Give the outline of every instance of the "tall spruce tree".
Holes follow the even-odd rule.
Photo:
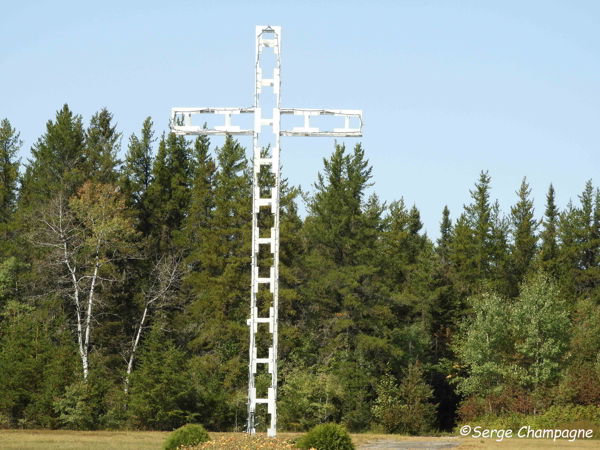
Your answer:
[[[551,183],[546,196],[546,206],[543,220],[542,221],[542,231],[540,234],[541,243],[537,266],[538,265],[549,275],[556,279],[559,275],[558,270],[558,233],[559,211],[555,203],[555,189]]]
[[[323,364],[342,388],[341,411],[333,419],[344,420],[350,429],[364,429],[372,419],[370,403],[373,399],[372,383],[385,369],[384,361],[390,361],[399,372],[402,361],[418,355],[422,347],[421,337],[427,335],[422,325],[399,323],[396,312],[408,308],[412,319],[414,312],[411,307],[417,294],[419,283],[415,282],[415,290],[402,291],[397,282],[386,281],[386,274],[397,275],[393,268],[402,267],[402,275],[419,279],[419,249],[422,244],[420,213],[415,206],[409,213],[403,206],[390,206],[391,219],[384,219],[382,215],[385,209],[375,197],[366,198],[366,190],[371,184],[371,169],[360,144],[349,154],[343,145],[336,145],[334,153],[329,160],[324,160],[324,172],[318,174],[314,195],[307,197],[309,214],[303,228],[307,248],[304,257],[305,281],[298,291],[304,302],[301,306],[304,314],[309,316],[305,347],[312,348],[312,354],[304,360],[304,364],[318,368]],[[406,250],[401,256],[396,250],[399,246]],[[380,238],[384,230],[388,230],[386,239]]]
[[[116,184],[118,176],[117,169],[121,163],[118,159],[118,154],[120,150],[122,133],[116,132],[116,125],[112,125],[113,116],[105,107],[100,111],[93,115],[86,133],[85,151],[86,155],[86,179],[105,184]]]
[[[181,234],[178,239],[178,245],[189,251],[196,252],[201,251],[202,241],[202,230],[210,226],[210,222],[214,215],[215,201],[216,164],[210,153],[210,140],[205,136],[199,136],[195,141],[192,151],[191,168],[192,176],[189,211],[184,220],[183,229]]]
[[[512,240],[510,248],[510,272],[512,284],[514,291],[511,296],[516,296],[518,293],[518,286],[523,280],[530,267],[536,253],[537,245],[537,237],[535,234],[539,224],[534,218],[534,214],[533,199],[530,199],[531,190],[527,181],[526,177],[524,177],[517,195],[519,196],[519,201],[511,208],[510,221]]]
[[[205,167],[197,166],[197,175],[204,174],[198,181],[196,194],[198,202],[191,206],[193,216],[200,216],[205,225],[189,230],[195,224],[186,221],[186,233],[190,247],[186,263],[193,270],[186,279],[183,288],[190,300],[185,311],[186,340],[193,356],[192,365],[211,375],[213,389],[209,392],[198,384],[199,403],[206,405],[219,405],[213,412],[206,411],[203,420],[221,426],[233,426],[239,407],[239,391],[247,382],[247,348],[248,330],[246,325],[251,278],[250,267],[251,236],[252,180],[244,148],[229,135],[223,146],[216,148],[217,171],[214,177],[214,189],[209,184],[213,169],[211,160],[207,156]],[[203,210],[204,200],[214,203],[214,208]],[[202,185],[205,189],[201,196]]]
[[[578,212],[570,199],[566,207],[560,214],[558,230],[559,240],[559,251],[558,262],[559,266],[561,291],[566,295],[568,294],[572,299],[576,294],[577,288],[576,283],[577,273],[580,269],[578,258]]]
[[[153,180],[152,168],[153,164],[153,145],[156,140],[154,137],[153,124],[151,117],[147,117],[143,123],[139,139],[134,133],[130,136],[128,148],[121,178],[121,183],[128,206],[134,211],[137,229],[147,236],[150,231],[151,206],[149,202],[148,194],[150,186]]]
[[[490,260],[492,243],[491,242],[492,227],[490,197],[490,185],[491,179],[487,171],[480,173],[479,181],[476,184],[476,189],[470,192],[473,202],[470,206],[465,206],[465,210],[470,226],[473,230],[474,262],[477,278],[485,278],[489,273]]]
[[[465,205],[464,209],[455,226],[454,235],[450,249],[451,260],[454,267],[460,292],[468,295],[478,289],[482,282],[490,278],[490,262],[493,251],[492,228],[492,208],[490,204],[490,183],[491,179],[487,172],[482,171],[478,181],[475,185],[475,190],[469,190],[473,201],[470,205]]]
[[[440,257],[445,263],[448,260],[449,248],[452,238],[453,231],[452,222],[450,218],[450,211],[447,205],[445,205],[442,214],[442,220],[440,223],[440,236],[437,241],[436,251]]]
[[[600,195],[598,189],[594,190],[592,180],[588,180],[582,193],[579,197],[582,206],[577,211],[577,225],[576,232],[577,240],[576,263],[580,270],[576,274],[577,291],[588,294],[592,292],[598,287],[600,287],[600,237],[598,233],[600,212],[598,212],[598,206],[600,202]]]
[[[86,166],[85,135],[81,116],[73,114],[66,103],[63,108],[57,112],[55,122],[49,120],[46,125],[46,132],[31,149],[33,159],[29,160],[23,179],[21,194],[21,200],[26,205],[54,197],[58,192],[62,192],[67,198],[75,194],[76,190],[84,183],[86,176]]]
[[[190,143],[182,136],[178,136],[173,133],[163,134],[160,141],[157,155],[152,168],[153,181],[148,190],[149,200],[152,210],[151,220],[152,230],[151,234],[155,244],[155,249],[160,252],[173,250],[174,246],[173,241],[174,234],[180,231],[183,225],[183,221],[188,212],[190,197],[190,190],[192,179],[190,159]]]
[[[15,158],[22,145],[22,141],[19,139],[20,135],[11,125],[8,119],[3,119],[0,125],[0,223],[5,224],[12,218],[16,206],[17,192],[17,181],[19,177],[19,161]]]
[[[435,299],[432,310],[433,317],[432,326],[432,331],[436,340],[435,354],[442,353],[446,344],[443,338],[449,334],[449,330],[457,325],[458,318],[460,314],[458,298],[454,284],[454,268],[451,262],[451,256],[450,252],[454,237],[454,230],[450,216],[450,212],[447,206],[445,206],[442,215],[442,220],[440,223],[440,237],[437,241],[437,245],[435,249],[437,256],[437,262],[434,275]]]

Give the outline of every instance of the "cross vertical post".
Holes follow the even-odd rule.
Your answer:
[[[276,419],[278,332],[279,269],[280,179],[280,137],[286,136],[362,137],[363,112],[359,110],[281,108],[280,100],[281,84],[281,26],[257,26],[255,36],[256,41],[254,106],[245,108],[172,108],[171,132],[180,135],[251,135],[253,152],[251,286],[250,317],[247,321],[249,328],[249,364],[247,433],[255,434],[256,404],[267,404],[267,413],[270,417],[270,427],[267,435],[275,438],[277,425]],[[317,127],[311,126],[312,117],[322,115],[339,116],[344,117],[344,128],[335,128],[331,131],[322,131]],[[271,378],[271,385],[268,389],[266,398],[257,398],[255,382],[258,364],[266,364]],[[256,336],[259,324],[267,324],[273,341],[266,357],[260,357],[256,345]],[[206,129],[199,125],[192,125],[192,115],[207,113],[224,115],[225,125]],[[260,135],[262,126],[271,126],[276,139],[269,156],[261,158]],[[272,87],[276,99],[271,118],[265,118],[260,105],[260,97],[263,87]],[[268,317],[259,317],[258,299],[260,284],[268,284],[272,299]],[[265,48],[272,48],[276,59],[276,63],[272,78],[265,78],[260,64],[260,57]],[[270,197],[262,198],[259,183],[259,177],[262,166],[269,166],[276,183],[269,189]],[[274,225],[269,231],[268,237],[261,237],[259,225],[260,207],[269,207],[274,219]],[[268,245],[272,254],[272,265],[267,276],[260,276],[259,265],[259,253],[260,245]],[[233,115],[254,113],[254,125],[252,129],[242,129],[232,124]],[[281,115],[303,116],[304,125],[288,130],[281,130]],[[352,119],[358,120],[358,127],[351,128]],[[176,120],[183,115],[183,125]]]

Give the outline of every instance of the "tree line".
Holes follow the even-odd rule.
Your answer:
[[[205,135],[192,140],[166,132],[157,137],[150,116],[128,141],[124,159],[120,160],[122,136],[107,108],[94,114],[88,125],[65,104],[31,149],[31,158],[23,165],[15,158],[23,143],[7,118],[0,123],[0,403],[0,427],[95,429],[123,428],[169,430],[191,421],[215,430],[243,430],[246,418],[252,200],[252,165],[239,142],[228,136],[222,146],[213,148]],[[600,419],[600,190],[587,180],[580,195],[562,211],[555,205],[555,190],[550,183],[542,219],[536,221],[530,187],[524,177],[508,215],[492,199],[490,174],[482,170],[462,211],[442,210],[439,239],[434,242],[424,233],[418,206],[407,206],[402,198],[387,204],[366,190],[373,185],[372,170],[361,143],[350,149],[336,143],[332,155],[325,159],[310,194],[282,181],[281,207],[278,425],[283,429],[301,431],[322,422],[341,422],[354,432],[371,429],[412,433],[451,429],[459,421],[516,414],[536,416],[558,407],[591,407]],[[266,390],[271,375],[259,371],[256,391]],[[266,409],[257,409],[259,427],[266,425]],[[268,346],[269,334],[258,332],[257,343]],[[268,228],[271,215],[260,213],[261,228]],[[302,199],[308,214],[302,220],[297,205]],[[261,301],[261,316],[268,315],[269,301]],[[260,172],[261,186],[269,183],[270,174]]]

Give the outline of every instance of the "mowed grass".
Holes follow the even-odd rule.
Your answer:
[[[75,431],[22,430],[0,430],[0,450],[47,450],[51,449],[78,450],[160,450],[169,432],[103,431],[93,432]],[[358,448],[364,444],[380,441],[380,450],[388,449],[387,441],[393,449],[391,441],[438,442],[460,442],[460,446],[454,448],[462,450],[520,450],[551,449],[555,450],[590,449],[600,449],[600,440],[578,440],[571,442],[564,440],[557,441],[534,439],[506,439],[500,443],[490,439],[476,439],[468,437],[454,437],[450,436],[434,437],[411,437],[395,435],[371,434],[351,434],[353,441]],[[217,433],[209,432],[212,440],[199,448],[209,450],[266,449],[281,450],[293,448],[290,441],[299,437],[303,433],[278,433],[277,441],[262,436],[252,439],[242,433]]]
[[[56,431],[44,430],[0,430],[0,449],[13,450],[59,449],[72,450],[160,450],[169,432],[134,432],[112,431],[66,431],[60,430]]]

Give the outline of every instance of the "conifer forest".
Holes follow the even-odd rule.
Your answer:
[[[515,189],[514,203],[503,212],[491,189],[493,172],[482,170],[459,211],[440,210],[440,237],[433,242],[423,230],[419,207],[406,205],[401,197],[387,205],[369,190],[374,183],[368,148],[335,145],[314,174],[316,181],[308,193],[286,182],[286,166],[282,168],[279,319],[278,428],[298,432],[326,422],[342,423],[352,432],[369,431],[415,434],[449,430],[465,422],[509,423],[576,412],[579,419],[600,424],[600,189],[590,180],[581,180],[581,192],[563,193],[573,199],[563,211],[557,207],[551,179],[545,200],[534,204],[526,177]],[[17,159],[23,143],[8,118],[0,126],[0,428],[172,430],[186,423],[199,423],[214,431],[243,431],[246,422],[252,202],[252,166],[242,145],[229,135],[219,148],[205,136],[191,139],[169,133],[157,134],[150,116],[141,125],[139,133],[123,138],[107,108],[96,113],[87,123],[65,104],[48,122],[26,162]],[[270,384],[270,374],[258,371],[257,395]],[[266,429],[266,405],[258,405],[257,430]],[[262,228],[267,229],[272,216],[265,211]],[[268,332],[256,336],[267,347]],[[306,204],[306,218],[299,213],[299,203]],[[259,174],[266,186],[270,171]],[[260,302],[263,317],[270,305]]]

